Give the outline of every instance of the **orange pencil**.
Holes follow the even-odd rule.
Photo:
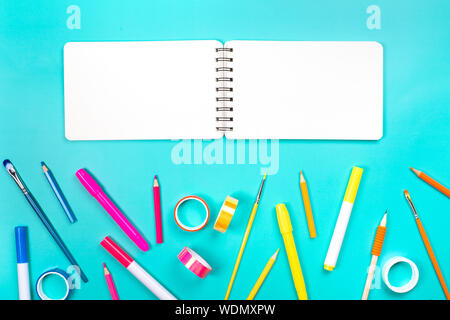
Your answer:
[[[404,190],[405,197],[409,204],[413,212],[419,231],[427,251],[436,273],[439,279],[442,288],[448,301],[450,299],[450,294],[447,287],[444,279],[435,256],[428,238],[426,234],[423,226],[419,218],[411,198],[407,190]]]
[[[310,235],[311,239],[316,237],[316,233],[313,216],[309,197],[307,185],[303,175],[301,171],[300,172],[300,185],[304,206]]]
[[[443,193],[448,197],[450,197],[450,190],[427,175],[421,171],[415,169],[411,167],[410,168],[418,177],[426,182],[439,191]]]

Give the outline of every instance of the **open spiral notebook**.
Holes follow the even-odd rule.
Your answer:
[[[230,41],[224,45],[218,41],[195,41],[86,42],[68,42],[64,48],[65,133],[68,140],[135,140],[158,139],[216,139],[225,136],[232,139],[318,139],[379,140],[383,133],[383,48],[378,42],[266,41]]]

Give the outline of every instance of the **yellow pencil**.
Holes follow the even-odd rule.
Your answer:
[[[308,227],[311,239],[316,237],[316,233],[314,221],[310,202],[306,181],[301,171],[300,172],[300,185],[304,206],[304,207],[306,215]]]
[[[276,260],[279,250],[279,248],[271,257],[267,263],[261,274],[258,279],[250,293],[248,297],[247,296],[247,300],[253,300],[256,294],[260,288],[271,269]]]
[[[258,206],[262,191],[263,187],[267,174],[265,174],[261,183],[257,197],[250,216],[246,230],[244,235],[238,255],[232,274],[227,290],[225,297],[225,300],[228,300],[230,293],[231,289],[233,285],[236,274],[239,267],[240,261],[242,257],[250,231],[252,227],[253,221],[255,217]]]

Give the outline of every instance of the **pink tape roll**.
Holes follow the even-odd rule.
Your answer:
[[[194,251],[187,247],[185,247],[178,255],[178,259],[192,272],[199,277],[203,279],[207,276],[212,269],[210,265],[199,255]]]

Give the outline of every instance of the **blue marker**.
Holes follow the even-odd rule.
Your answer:
[[[73,213],[62,191],[56,181],[53,175],[44,162],[41,162],[42,169],[56,196],[60,203],[68,218],[71,223],[75,223],[76,222],[76,218]]]
[[[19,226],[15,228],[16,251],[17,257],[18,286],[19,292],[19,300],[31,300],[30,288],[29,273],[29,266],[27,236],[27,228],[23,226]]]

